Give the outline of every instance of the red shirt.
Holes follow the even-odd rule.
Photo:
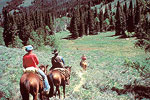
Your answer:
[[[81,57],[82,60],[86,60],[86,57],[84,56]]]
[[[24,55],[23,58],[23,67],[25,68],[29,67],[33,67],[37,68],[37,66],[39,63],[38,59],[36,55],[32,53],[28,53]]]

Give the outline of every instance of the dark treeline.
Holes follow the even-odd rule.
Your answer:
[[[45,11],[31,11],[33,12],[27,11],[21,13],[17,13],[15,12],[12,14],[11,14],[5,10],[3,10],[3,15],[4,19],[3,24],[4,30],[3,35],[4,41],[6,46],[10,46],[14,47],[18,45],[18,43],[25,45],[30,44],[34,44],[32,43],[38,44],[39,47],[42,44],[40,43],[46,44],[47,42],[46,43],[47,36],[52,35],[54,34],[53,29],[53,14],[48,11],[44,12]],[[23,42],[18,42],[21,41]],[[39,40],[36,40],[37,39]]]
[[[150,1],[136,0],[136,4],[131,0],[121,0],[123,1],[118,0],[117,4],[114,4],[114,0],[62,0],[60,3],[60,0],[35,0],[32,5],[27,8],[17,8],[19,4],[22,4],[22,1],[18,2],[15,0],[11,1],[13,2],[9,2],[7,6],[3,8],[3,13],[1,18],[1,23],[4,28],[3,36],[4,40],[6,46],[10,46],[15,47],[17,42],[24,45],[29,44],[36,44],[39,46],[48,44],[48,42],[53,37],[48,37],[54,34],[54,23],[57,18],[61,18],[62,16],[66,16],[71,19],[70,21],[70,25],[67,26],[69,31],[71,32],[71,36],[75,39],[84,35],[96,35],[101,32],[110,31],[115,31],[115,35],[119,35],[123,38],[125,38],[133,36],[138,38],[140,40],[135,45],[146,48],[144,49],[149,51],[150,45],[150,7]],[[15,9],[13,13],[12,14],[12,9]],[[98,5],[101,7],[96,7]]]
[[[144,47],[147,52],[150,48],[150,1],[146,1],[144,2],[140,0],[136,0],[136,4],[135,2],[134,5],[132,0],[127,0],[129,1],[124,1],[124,3],[119,2],[119,0],[117,3],[115,12],[112,11],[112,7],[111,3],[108,3],[102,10],[102,6],[101,8],[97,8],[91,9],[92,5],[93,2],[88,2],[88,4],[86,5],[79,5],[73,10],[73,14],[71,19],[70,26],[68,28],[72,34],[72,38],[76,38],[81,37],[84,35],[94,35],[98,34],[98,32],[112,31],[114,30],[115,31],[115,35],[119,35],[123,38],[131,37],[137,37],[138,41],[136,44],[136,46]],[[99,9],[99,14],[98,12]]]

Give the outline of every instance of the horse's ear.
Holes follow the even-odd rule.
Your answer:
[[[49,65],[46,65],[46,69],[47,69]]]
[[[73,66],[69,66],[70,70],[72,67]]]

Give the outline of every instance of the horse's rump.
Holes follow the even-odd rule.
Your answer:
[[[56,68],[52,70],[50,70],[49,74],[48,72],[48,77],[49,83],[51,87],[50,89],[50,93],[53,97],[54,94],[56,96],[57,91],[60,99],[60,92],[59,87],[62,86],[63,86],[64,99],[65,97],[65,85],[68,84],[69,84],[69,82],[71,71],[71,67],[65,67],[63,68]],[[53,90],[55,90],[54,87],[55,86],[56,87],[56,91]]]
[[[81,60],[80,65],[84,70],[86,70],[87,64],[86,60]]]

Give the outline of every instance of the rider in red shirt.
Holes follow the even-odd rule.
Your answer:
[[[40,75],[44,78],[44,92],[45,90],[46,94],[49,94],[49,91],[50,87],[48,82],[47,77],[43,71],[37,66],[39,63],[39,61],[36,55],[37,54],[32,53],[33,47],[30,45],[26,46],[25,45],[25,49],[27,52],[23,57],[23,66],[24,68],[35,67]]]
[[[23,56],[23,67],[25,68],[32,67],[39,68],[37,66],[39,63],[37,56],[33,53],[32,52],[31,50],[30,52],[29,52]]]

